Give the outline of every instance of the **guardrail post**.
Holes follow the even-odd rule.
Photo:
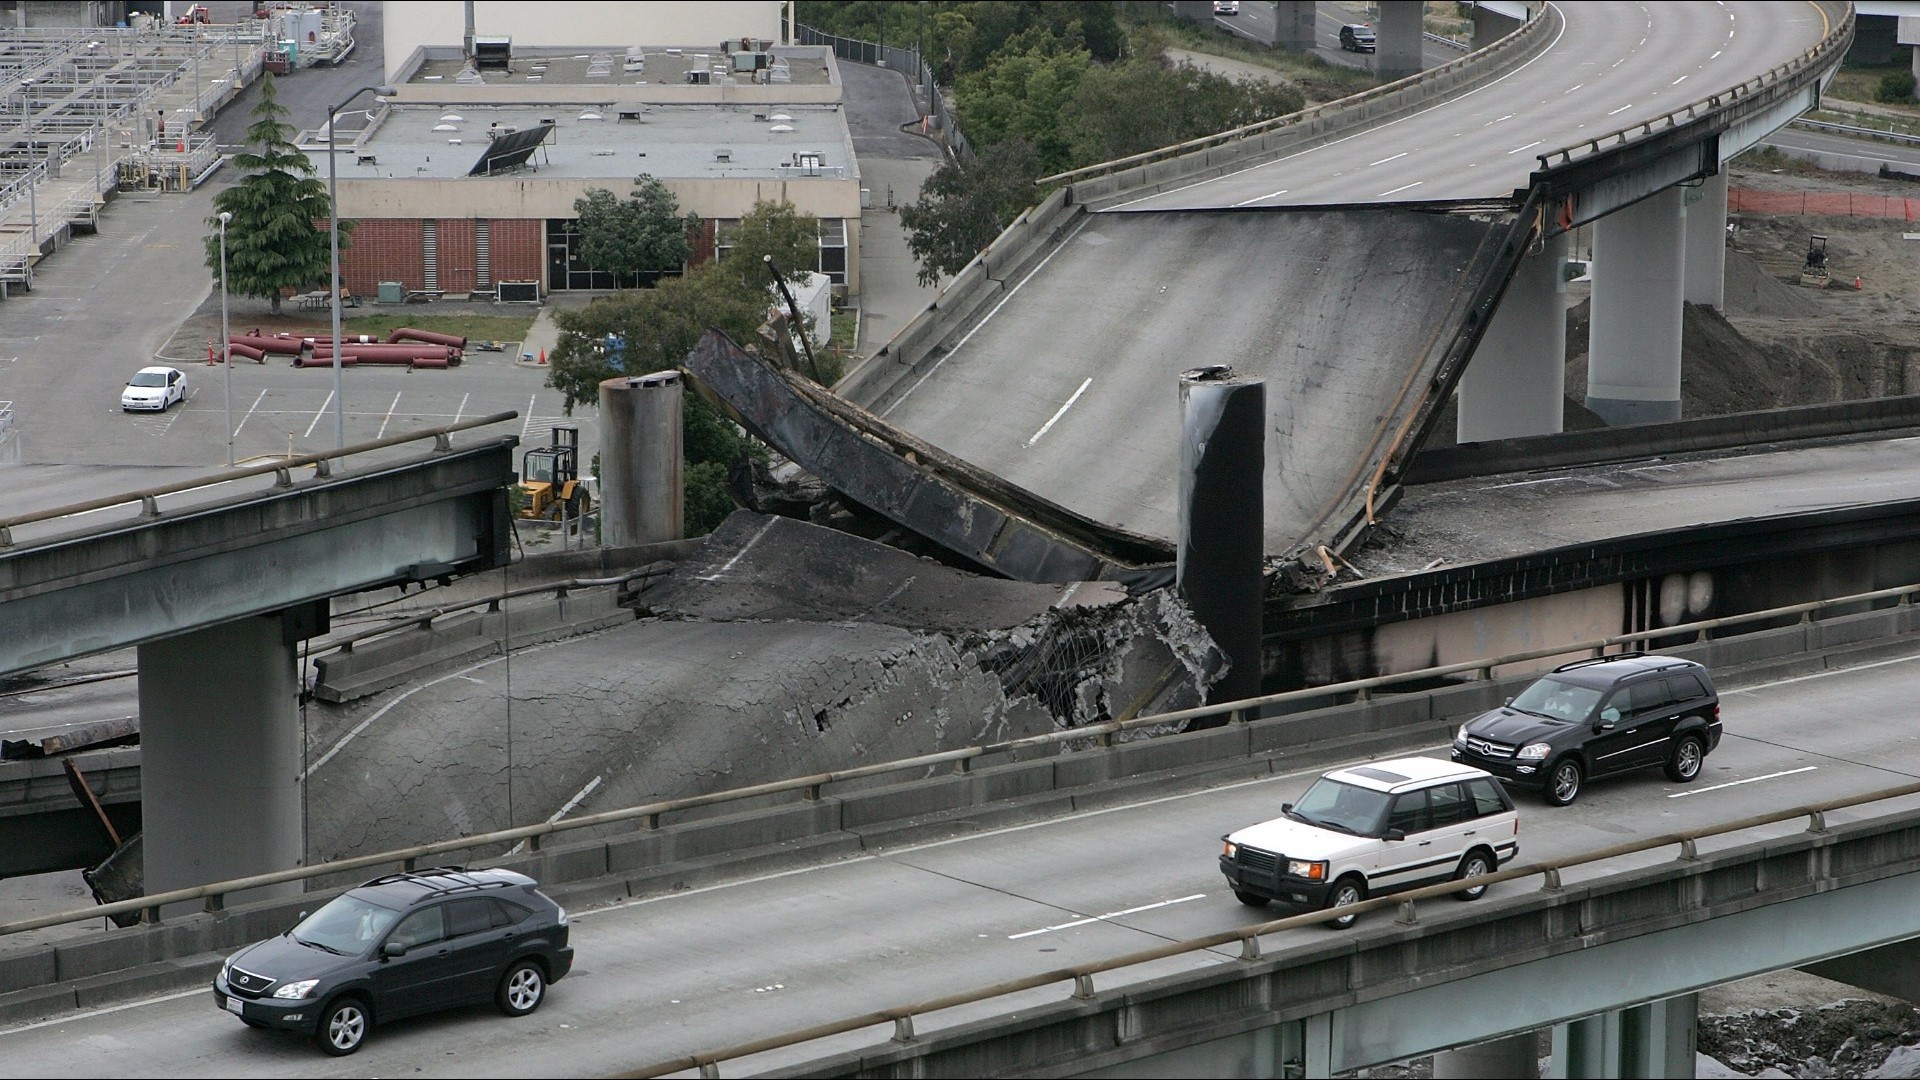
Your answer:
[[[1414,900],[1404,900],[1399,905],[1399,913],[1395,920],[1399,925],[1414,926],[1419,925]]]
[[[1542,892],[1556,892],[1561,891],[1562,885],[1558,868],[1548,868],[1543,873]]]
[[[1076,999],[1089,1000],[1096,996],[1091,975],[1081,974],[1075,976],[1075,989],[1072,996]]]
[[[1699,857],[1695,840],[1691,838],[1681,839],[1678,859],[1688,861],[1697,861]]]
[[[1815,833],[1824,833],[1828,831],[1823,811],[1809,811],[1809,825],[1807,831]]]
[[[275,481],[274,486],[277,488],[284,488],[292,486],[293,482],[289,468],[282,467],[275,470]]]
[[[809,784],[803,790],[803,798],[807,801],[818,801],[820,798],[820,791],[821,785],[817,784]]]
[[[895,1017],[895,1029],[893,1037],[893,1042],[904,1043],[910,1043],[916,1041],[912,1021],[912,1016]]]
[[[699,1075],[703,1078],[707,1078],[707,1080],[717,1080],[721,1075],[717,1063],[711,1062],[701,1065]]]
[[[142,495],[140,499],[141,509],[140,516],[144,518],[154,518],[160,516],[156,497],[149,495]]]
[[[643,816],[642,820],[645,828],[651,831],[660,829],[660,813],[652,813]]]
[[[1260,959],[1262,954],[1259,940],[1257,935],[1251,935],[1242,939],[1242,949],[1240,959],[1250,961]]]
[[[972,759],[968,757],[958,758],[954,763],[954,773],[962,775],[970,774],[971,770],[971,763]]]
[[[203,909],[209,913],[217,913],[224,910],[224,893],[213,893],[204,898]]]
[[[321,478],[329,478],[332,474],[332,463],[330,459],[320,459],[314,463],[316,477]]]
[[[159,905],[152,905],[141,909],[141,921],[150,925],[158,925],[161,921],[161,909]]]

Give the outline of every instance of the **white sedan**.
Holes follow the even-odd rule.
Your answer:
[[[184,401],[186,390],[186,379],[184,373],[175,368],[164,366],[149,366],[139,370],[123,389],[121,404],[124,411],[146,410],[164,411],[177,401]]]

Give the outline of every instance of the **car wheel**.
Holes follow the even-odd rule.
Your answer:
[[[1475,849],[1464,856],[1455,874],[1455,880],[1461,880],[1482,877],[1492,871],[1492,861],[1485,849]],[[1489,886],[1484,884],[1454,892],[1455,898],[1462,901],[1472,901],[1484,896]]]
[[[1544,791],[1545,800],[1549,805],[1564,806],[1573,803],[1580,792],[1584,777],[1583,769],[1577,760],[1566,758],[1555,764],[1550,771]]]
[[[321,1016],[314,1037],[318,1047],[331,1056],[347,1056],[360,1048],[371,1026],[371,1019],[362,1002],[355,998],[343,998],[332,1003]]]
[[[1326,906],[1329,910],[1351,906],[1366,899],[1366,889],[1364,883],[1356,878],[1349,877],[1338,880],[1327,898]],[[1357,913],[1350,913],[1344,916],[1330,920],[1325,924],[1334,929],[1345,929],[1351,927],[1357,919]]]
[[[1268,902],[1267,898],[1252,893],[1235,890],[1234,895],[1239,902],[1245,905],[1253,907],[1265,907]]]
[[[1675,783],[1689,783],[1698,777],[1702,767],[1705,752],[1702,742],[1697,736],[1688,735],[1682,737],[1675,745],[1666,766],[1666,776]]]
[[[546,982],[542,970],[536,962],[523,960],[511,965],[500,982],[496,995],[496,1004],[503,1013],[510,1016],[522,1016],[534,1012],[543,1000]]]

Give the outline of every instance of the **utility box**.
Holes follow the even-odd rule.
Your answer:
[[[404,304],[406,291],[403,282],[383,281],[378,283],[377,290],[377,302],[383,304]]]
[[[499,302],[539,303],[540,299],[540,282],[535,281],[501,281],[496,283],[497,297]]]

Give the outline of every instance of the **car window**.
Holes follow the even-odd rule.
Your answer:
[[[293,929],[295,939],[304,943],[320,945],[346,955],[363,954],[399,917],[398,911],[376,905],[351,894],[336,898],[320,908]]]
[[[129,382],[129,386],[155,387],[167,385],[168,380],[164,374],[155,372],[138,372]]]
[[[1385,793],[1333,780],[1324,777],[1315,782],[1293,807],[1297,815],[1315,823],[1323,823],[1357,835],[1378,836],[1381,830],[1388,798]]]
[[[1466,787],[1471,798],[1476,816],[1485,816],[1500,813],[1506,809],[1506,803],[1501,797],[1495,781],[1485,778],[1476,778],[1467,782]]]
[[[532,911],[519,905],[495,899],[491,903],[491,926],[498,927],[516,925],[532,915]]]
[[[1662,710],[1673,703],[1673,699],[1667,679],[1652,679],[1631,685],[1629,688],[1633,712],[1638,713]]]
[[[389,938],[389,942],[403,944],[412,948],[442,940],[445,936],[443,905],[436,905],[415,912],[404,919]]]
[[[1577,721],[1587,717],[1602,694],[1600,690],[1572,684],[1548,677],[1537,680],[1513,699],[1511,706],[1518,710],[1564,720]]]
[[[493,915],[490,901],[485,898],[467,898],[454,901],[447,905],[447,933],[449,937],[458,937],[487,930],[493,925]]]
[[[1399,829],[1409,834],[1432,828],[1428,806],[1428,790],[1403,793],[1395,798],[1388,822],[1388,829]]]
[[[1669,689],[1676,701],[1686,701],[1707,696],[1707,692],[1696,673],[1691,671],[1684,671],[1668,679]]]
[[[1463,793],[1459,783],[1445,783],[1429,789],[1429,806],[1431,817],[1431,826],[1437,828],[1468,820],[1475,815],[1472,805]]]

